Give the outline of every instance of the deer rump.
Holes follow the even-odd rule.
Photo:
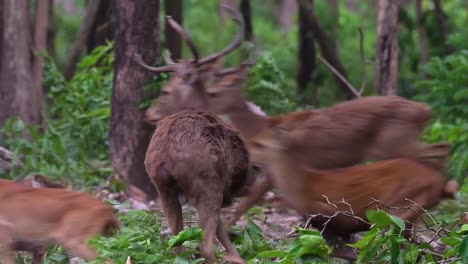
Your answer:
[[[170,229],[174,235],[183,229],[183,218],[181,205],[178,199],[179,194],[184,193],[188,200],[197,210],[200,226],[205,232],[203,247],[206,263],[216,263],[213,247],[216,236],[226,249],[227,257],[233,263],[245,263],[240,257],[236,249],[232,244],[221,221],[220,214],[222,206],[230,205],[233,197],[239,195],[244,188],[249,182],[249,156],[246,146],[238,134],[219,118],[211,114],[192,110],[185,110],[178,113],[165,117],[158,122],[147,151],[145,159],[145,167],[160,196],[162,207]]]
[[[164,181],[171,181],[174,187],[185,194],[191,203],[197,202],[189,199],[201,196],[200,192],[211,192],[214,196],[221,195],[223,199],[223,206],[231,205],[231,200],[240,193],[246,183],[249,161],[248,152],[243,142],[236,132],[220,119],[210,114],[192,110],[185,110],[167,117],[159,121],[148,148],[145,160],[145,166],[148,173],[153,182],[159,178]],[[203,176],[199,179],[198,175]]]

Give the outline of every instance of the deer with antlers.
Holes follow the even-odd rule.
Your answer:
[[[145,159],[145,167],[160,196],[162,207],[172,233],[176,234],[182,230],[183,226],[182,208],[178,198],[179,194],[185,194],[191,204],[195,206],[198,214],[200,226],[204,231],[203,251],[206,263],[212,263],[216,262],[213,248],[216,236],[226,250],[228,260],[233,263],[245,263],[231,242],[220,218],[221,207],[229,205],[233,197],[242,194],[242,190],[252,182],[248,152],[240,135],[229,125],[216,116],[209,113],[195,110],[201,108],[207,101],[203,96],[194,100],[184,99],[193,103],[173,111],[165,106],[177,103],[169,97],[162,95],[157,106],[147,111],[146,116],[149,123],[158,125],[148,147]],[[178,88],[172,91],[185,99],[192,88],[204,90],[205,80],[209,79],[212,72],[211,68],[216,66],[219,58],[230,52],[240,44],[243,35],[242,26],[234,40],[227,48],[217,53],[204,58],[199,58],[198,52],[191,42],[187,41],[194,56],[194,60],[184,60],[161,67],[152,67],[144,64],[141,57],[137,55],[137,61],[147,69],[158,72],[175,72],[165,90],[166,94],[174,87]],[[169,24],[186,40],[191,39],[175,21],[168,17]],[[242,25],[242,16],[234,9],[227,6],[223,6],[231,15],[238,24]]]
[[[247,77],[249,62],[237,67],[221,71],[216,67],[206,67],[193,62],[195,61],[184,61],[161,68],[153,68],[140,61],[141,65],[154,72],[164,72],[172,68],[176,74],[164,89],[164,93],[156,106],[149,109],[146,114],[149,121],[156,120],[162,115],[179,111],[187,107],[191,107],[220,114],[226,114],[244,139],[250,139],[259,133],[278,128],[295,127],[290,133],[292,147],[298,154],[295,162],[317,169],[329,169],[350,166],[369,159],[380,160],[402,157],[424,160],[437,159],[440,165],[449,154],[449,144],[443,143],[429,145],[417,141],[431,116],[431,106],[396,96],[373,96],[360,98],[337,104],[328,108],[298,112],[272,117],[259,115],[252,111],[242,94],[240,88]],[[265,176],[257,181],[249,195],[241,202],[229,224],[233,224],[240,217],[269,190],[273,187],[273,182],[269,174],[268,164],[264,164],[263,168]],[[198,52],[186,32],[180,27],[175,30],[180,33],[191,48],[196,59]],[[184,81],[183,70],[197,73],[195,80],[190,84]],[[212,80],[208,78],[215,78],[209,89],[205,89],[205,83]]]

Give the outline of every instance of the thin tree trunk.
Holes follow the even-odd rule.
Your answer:
[[[107,41],[113,40],[114,34],[113,12],[114,0],[101,0],[96,16],[96,19],[91,27],[91,31],[88,36],[87,43],[87,51],[90,52],[95,48],[101,45],[105,45]]]
[[[76,39],[73,45],[65,62],[64,71],[64,75],[65,79],[70,80],[76,70],[76,66],[79,60],[83,50],[85,48],[88,37],[97,15],[98,10],[101,0],[93,0],[88,2],[86,9],[86,13]]]
[[[180,59],[182,56],[182,40],[180,35],[173,29],[168,25],[167,20],[163,20],[165,21],[165,47],[170,50],[171,55],[172,60]],[[174,0],[168,1],[164,1],[166,15],[170,16],[181,25],[183,24],[182,19],[183,21],[183,4],[181,0]]]
[[[426,30],[423,24],[422,17],[423,10],[422,9],[422,0],[416,0],[415,5],[416,11],[417,27],[419,43],[420,60],[420,64],[422,64],[423,65],[427,63],[429,57],[428,46],[428,40]]]
[[[109,134],[110,152],[113,166],[118,174],[130,184],[134,185],[153,197],[157,194],[144,168],[144,158],[151,134],[153,130],[144,123],[144,111],[138,107],[144,96],[144,85],[151,79],[152,74],[141,67],[135,62],[134,56],[139,52],[146,62],[154,61],[159,55],[159,1],[149,0],[116,0],[115,11],[116,18],[114,80],[111,101],[111,107],[110,130]]]
[[[451,45],[446,44],[446,41],[448,37],[449,33],[449,31],[447,21],[448,18],[444,11],[442,6],[442,2],[439,0],[433,0],[435,15],[436,13],[436,18],[442,39],[441,43],[445,43],[444,44],[447,54],[453,53],[453,48],[449,46]]]
[[[346,5],[348,10],[354,13],[357,13],[358,11],[358,2],[360,1],[356,0],[347,0],[347,4]]]
[[[398,68],[398,53],[399,49],[398,42],[398,2],[390,0],[379,0],[378,5],[377,40],[376,60],[375,67],[375,81],[374,88],[377,94],[386,95],[397,94]]]
[[[339,0],[330,0],[329,3],[331,16],[333,21],[332,28],[332,38],[331,36],[332,41],[337,53],[339,54],[339,43],[338,39],[339,37],[338,33],[339,29],[339,14],[340,16],[339,7]]]
[[[34,35],[34,52],[47,51],[47,35],[49,15],[50,0],[36,0],[36,13]],[[43,75],[44,57],[36,55],[34,58],[33,67],[33,93],[35,98],[44,98],[44,92],[42,83],[43,79]],[[37,100],[37,104],[36,108],[40,110],[43,125],[45,126],[46,121],[45,104],[44,100]]]
[[[300,8],[304,9],[304,13],[305,17],[313,30],[315,39],[319,45],[320,49],[325,60],[327,60],[343,77],[347,79],[347,75],[342,64],[339,56],[334,48],[330,39],[327,35],[314,13],[313,8],[309,0],[298,0],[299,6]],[[336,80],[341,89],[345,92],[348,98],[354,97],[354,93],[350,91],[346,83],[339,78],[335,75]]]
[[[306,91],[308,87],[312,86],[312,76],[315,70],[315,64],[316,60],[313,30],[311,30],[311,26],[306,18],[306,13],[307,11],[302,8],[299,8],[299,27],[298,42],[299,46],[298,59],[299,63],[297,79],[298,96],[302,104],[309,102],[313,105],[317,105],[317,87],[312,87],[310,99],[306,98]]]
[[[250,0],[241,0],[240,6],[240,10],[243,16],[243,17],[245,24],[245,34],[244,36],[245,40],[249,41],[253,41],[254,39],[254,33],[253,29],[252,20],[251,7]]]
[[[50,0],[48,15],[48,19],[47,38],[47,50],[48,54],[52,57],[55,57],[56,53],[55,44],[55,29],[54,24],[55,26],[54,11],[54,4],[55,0]]]
[[[29,0],[3,0],[1,12],[2,12],[2,30],[0,38],[0,59],[0,127],[2,127],[7,119],[18,116],[27,124],[43,125],[44,109],[38,108],[40,100],[44,100],[44,98],[39,98],[34,92],[32,73],[31,56],[31,50],[32,44],[30,23],[29,4]]]
[[[297,8],[297,4],[296,0],[282,0],[281,3],[279,10],[278,19],[279,24],[284,30],[289,31],[292,27],[294,24],[294,20]]]

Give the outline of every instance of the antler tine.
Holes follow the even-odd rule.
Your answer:
[[[198,61],[198,65],[200,65],[211,62],[227,54],[236,48],[241,44],[244,34],[244,21],[242,16],[239,12],[238,10],[227,5],[221,5],[221,8],[222,7],[228,11],[232,17],[233,20],[237,23],[238,29],[236,37],[225,49],[219,52],[203,58]]]
[[[189,33],[184,30],[181,25],[174,20],[171,16],[167,16],[167,20],[169,24],[184,40],[189,47],[193,55],[195,63],[198,63],[199,59],[199,53],[191,38]]]
[[[150,66],[144,62],[140,54],[136,54],[135,57],[136,62],[141,66],[150,71],[158,73],[169,72],[173,71],[174,70],[172,66],[170,65],[162,66],[158,67],[154,67]]]
[[[219,71],[214,74],[218,77],[221,77],[225,75],[228,75],[237,71],[241,69],[242,68],[249,67],[255,64],[260,56],[258,48],[255,48],[253,55],[251,55],[243,62],[237,67],[232,67],[224,69]]]

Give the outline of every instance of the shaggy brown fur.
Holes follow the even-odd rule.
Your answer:
[[[147,151],[145,162],[146,169],[158,191],[165,215],[172,233],[176,234],[183,229],[182,208],[177,196],[182,192],[188,197],[189,202],[196,207],[199,217],[200,227],[205,231],[204,251],[207,263],[212,263],[216,261],[213,249],[215,234],[226,249],[228,258],[235,263],[244,263],[237,251],[230,241],[221,221],[220,212],[222,206],[229,205],[233,197],[238,196],[248,181],[249,156],[245,146],[238,133],[216,116],[203,112],[191,110],[185,110],[162,119],[158,122],[158,126],[154,133]]]

